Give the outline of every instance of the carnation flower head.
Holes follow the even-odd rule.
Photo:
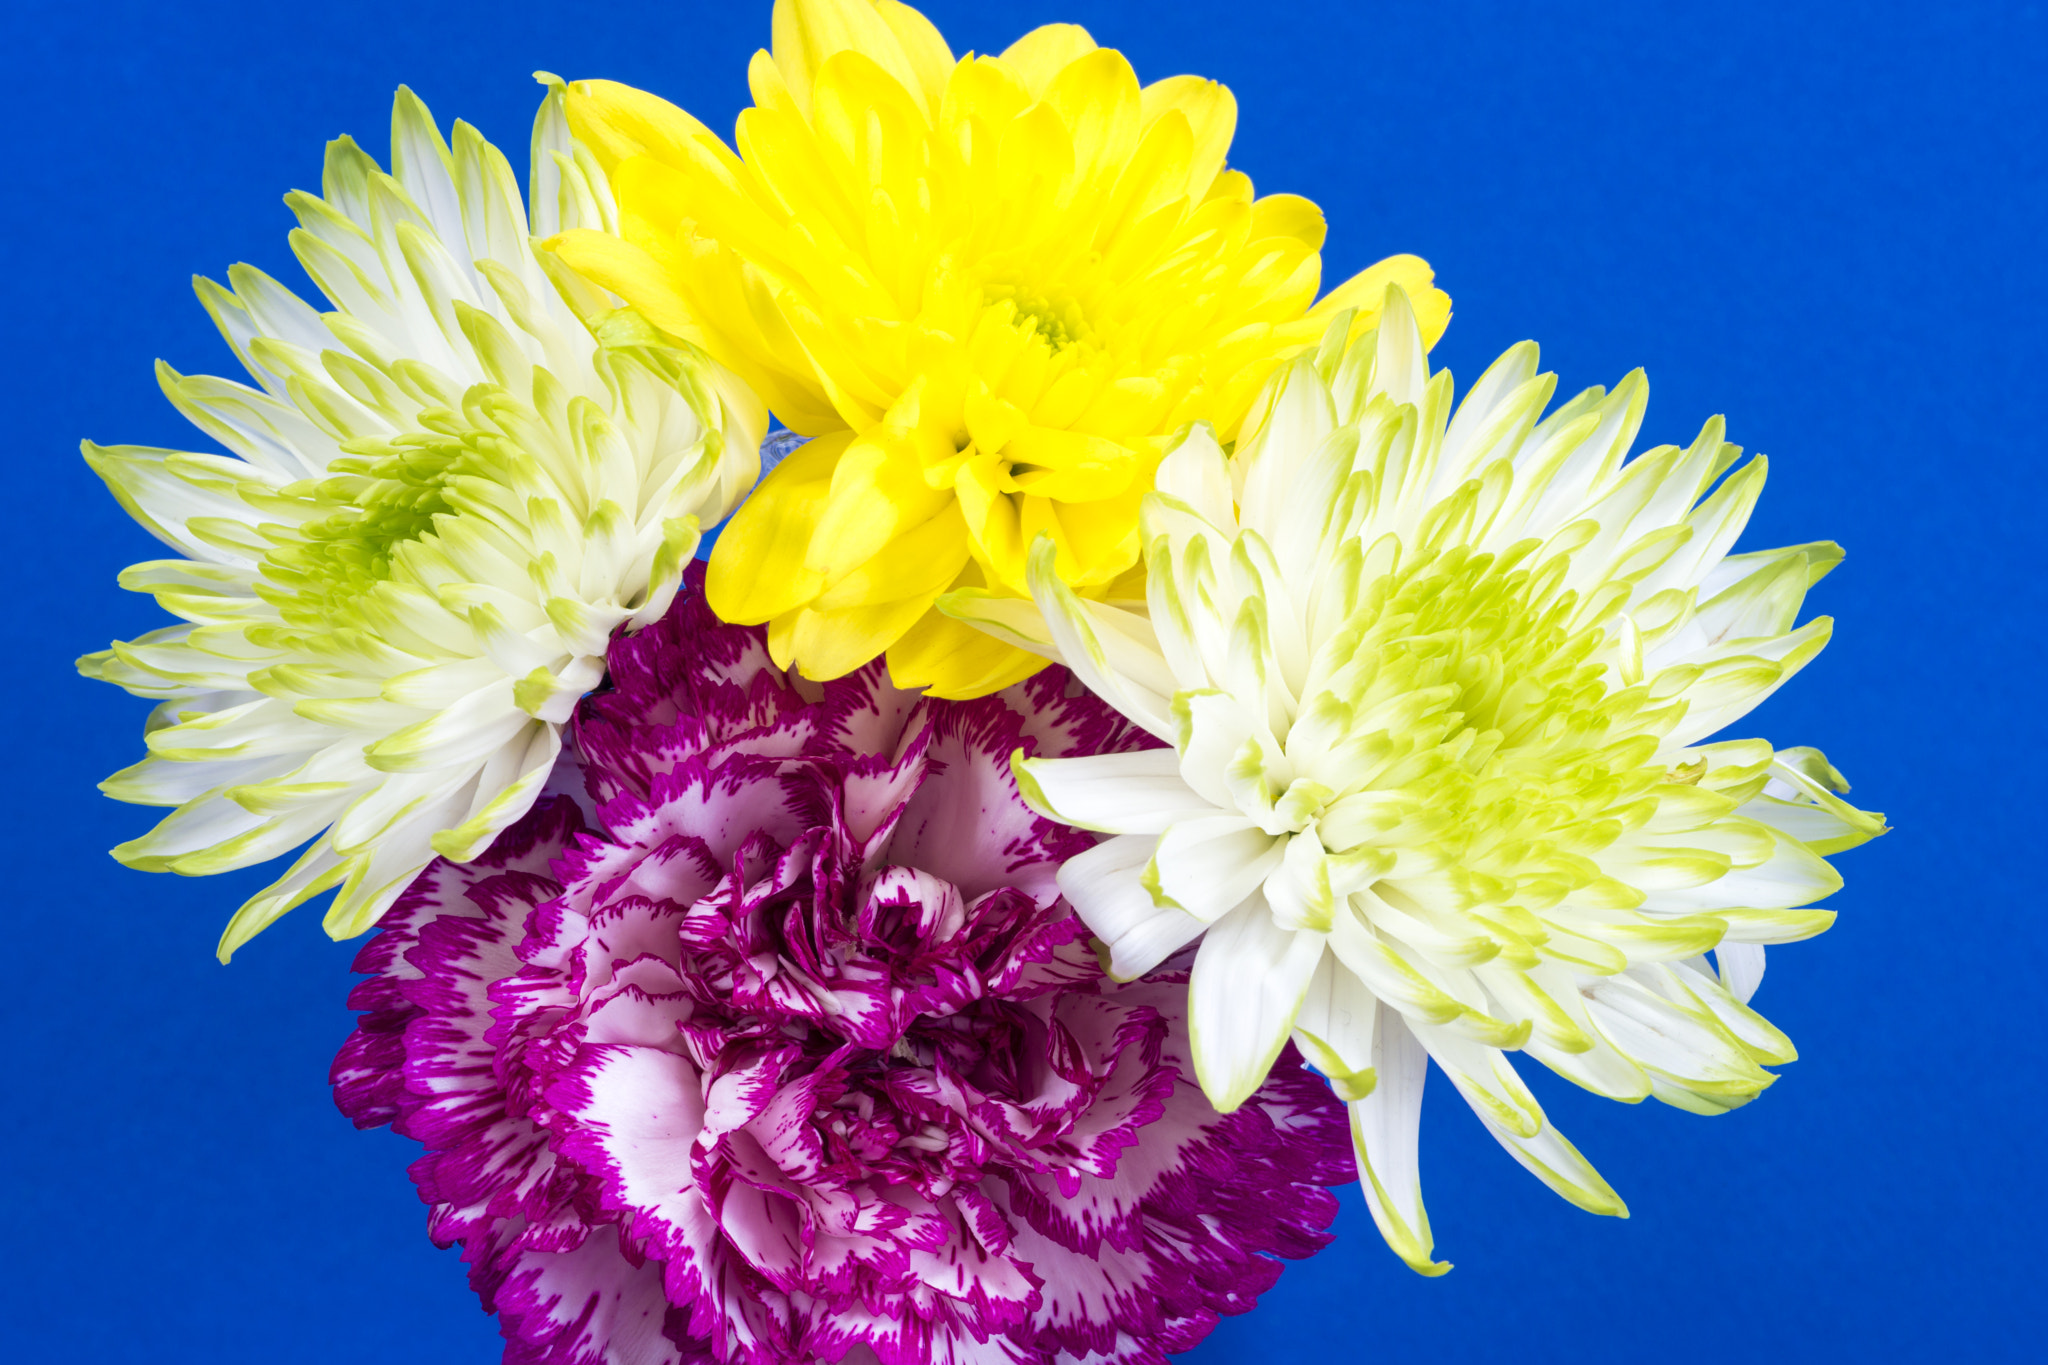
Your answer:
[[[1812,906],[1841,885],[1823,855],[1866,841],[1883,823],[1839,798],[1846,785],[1818,753],[1750,739],[1709,740],[1794,675],[1827,641],[1828,619],[1793,628],[1806,588],[1841,557],[1829,543],[1730,555],[1764,480],[1762,458],[1741,467],[1717,417],[1688,448],[1663,446],[1626,461],[1648,393],[1640,372],[1541,415],[1555,388],[1528,342],[1502,356],[1453,412],[1449,374],[1430,374],[1410,308],[1391,289],[1375,331],[1347,348],[1341,326],[1274,382],[1265,411],[1230,455],[1200,426],[1165,460],[1143,514],[1149,580],[1143,613],[1083,600],[1061,582],[1044,544],[1034,552],[1035,611],[991,594],[955,594],[947,609],[1067,661],[1088,686],[1173,748],[1016,762],[1026,797],[1038,810],[1114,837],[1065,864],[1059,883],[1101,941],[1117,977],[1137,977],[1199,937],[1189,990],[1194,1063],[1206,1093],[1226,1111],[1254,1092],[1291,1038],[1350,1104],[1358,1165],[1378,1226],[1409,1265],[1439,1274],[1418,1181],[1417,1132],[1426,1059],[1434,1059],[1506,1150],[1567,1199],[1594,1212],[1624,1214],[1622,1201],[1550,1123],[1507,1059],[1517,1049],[1596,1094],[1717,1114],[1751,1100],[1795,1054],[1784,1035],[1748,1007],[1768,945],[1818,934],[1834,915]]]
[[[1143,739],[1057,669],[991,698],[947,703],[890,688],[879,663],[819,687],[773,667],[761,630],[722,625],[691,595],[661,624],[613,647],[613,690],[587,701],[572,733],[591,808],[552,798],[470,864],[435,863],[360,956],[362,1025],[335,1064],[337,1099],[360,1125],[391,1121],[432,1149],[413,1169],[439,1242],[461,1241],[485,1305],[500,1315],[510,1362],[746,1362],[1158,1362],[1253,1303],[1289,1258],[1315,1251],[1336,1205],[1322,1186],[1348,1178],[1342,1107],[1294,1059],[1283,1059],[1250,1102],[1224,1117],[1204,1100],[1187,1067],[1183,975],[1125,985],[1107,979],[1053,877],[1092,837],[1036,816],[1017,795],[1008,755],[1115,751]]]
[[[1042,661],[932,611],[938,594],[965,585],[1027,597],[1026,552],[1039,534],[1051,539],[1060,576],[1086,597],[1140,597],[1136,510],[1173,432],[1193,419],[1209,420],[1227,440],[1273,366],[1319,339],[1333,311],[1359,307],[1361,328],[1391,279],[1413,292],[1434,340],[1450,310],[1422,260],[1390,257],[1316,302],[1325,221],[1316,205],[1290,194],[1255,197],[1250,179],[1225,165],[1237,108],[1223,85],[1184,74],[1141,87],[1128,60],[1071,24],[1037,28],[999,55],[957,59],[924,16],[895,0],[777,0],[771,51],[756,54],[733,151],[681,109],[609,81],[573,84],[569,117],[610,171],[620,200],[619,235],[572,231],[556,244],[567,261],[743,375],[791,429],[818,437],[764,482],[713,551],[709,594],[724,618],[769,625],[771,651],[814,677],[836,677],[885,652],[894,681],[947,697],[983,696],[1042,667]]]
[[[241,907],[220,942],[222,959],[294,905],[339,884],[325,924],[339,938],[369,928],[432,857],[470,858],[531,806],[554,764],[570,708],[601,679],[610,635],[660,619],[698,542],[698,526],[719,520],[754,479],[765,412],[739,381],[691,348],[660,341],[638,320],[534,250],[528,234],[614,221],[604,174],[569,135],[557,81],[535,122],[530,219],[506,158],[461,122],[449,147],[419,100],[402,88],[394,102],[391,175],[346,137],[329,145],[321,197],[292,193],[294,252],[334,308],[322,314],[250,266],[230,270],[231,290],[201,279],[197,292],[258,387],[158,368],[171,403],[232,454],[86,445],[86,458],[134,517],[182,556],[132,566],[122,586],[149,593],[184,622],[84,658],[81,671],[161,701],[146,738],[150,756],[102,784],[117,799],[177,808],[152,831],[113,850],[130,866],[198,875],[249,866],[313,841],[288,872]]]

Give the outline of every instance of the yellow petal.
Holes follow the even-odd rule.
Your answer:
[[[1156,227],[1167,222],[1166,217],[1152,218],[1171,206],[1177,209],[1188,198],[1186,190],[1195,144],[1188,120],[1178,110],[1170,110],[1146,127],[1110,198],[1105,201],[1096,246],[1106,255],[1119,244],[1124,235],[1151,219]]]
[[[759,624],[792,611],[813,599],[824,587],[823,576],[804,568],[804,559],[823,510],[834,467],[853,437],[844,432],[815,439],[797,449],[769,474],[739,508],[715,545],[706,575],[706,598],[719,617],[740,624]]]
[[[591,149],[608,175],[629,156],[648,155],[672,165],[687,165],[693,148],[712,154],[737,171],[738,160],[706,126],[682,109],[650,93],[612,81],[587,80],[570,83],[565,104],[572,134]]]
[[[875,0],[876,13],[891,30],[916,76],[930,112],[936,119],[955,61],[952,52],[937,29],[921,13],[897,0]]]
[[[969,434],[978,450],[992,455],[1002,453],[1014,435],[1029,423],[1026,414],[1014,404],[992,395],[987,385],[978,379],[966,394],[964,405],[964,416]]]
[[[882,604],[824,612],[806,607],[794,613],[788,627],[785,647],[794,667],[808,678],[822,682],[849,674],[879,656],[928,612],[935,595]]]
[[[1069,63],[1046,88],[1042,100],[1057,113],[1072,143],[1075,174],[1083,184],[1100,181],[1113,185],[1138,144],[1140,95],[1136,74],[1123,54],[1113,49],[1096,49]]]
[[[1063,580],[1081,589],[1096,589],[1119,578],[1136,563],[1141,545],[1136,510],[1152,484],[1149,473],[1115,496],[1084,502],[1058,502],[1026,497],[1023,519],[1023,538],[1027,545],[1042,530],[1052,530],[1059,554],[1058,571]],[[1039,505],[1044,507],[1043,518],[1036,512]]]
[[[977,125],[983,128],[998,128],[1033,103],[1033,97],[1018,73],[997,59],[981,57],[961,61],[950,74],[941,110],[941,123],[956,154],[971,162],[984,151],[970,137],[963,146],[961,134],[973,132]]]
[[[777,295],[771,281],[754,265],[738,260],[725,246],[709,243],[692,243],[696,252],[684,277],[694,315],[730,328],[706,326],[706,334],[713,338],[712,355],[721,355],[714,340],[722,334],[730,338],[729,353],[744,359],[735,368],[756,385],[773,412],[791,429],[809,436],[845,429],[849,425],[822,387],[785,314],[777,306]]]
[[[820,491],[824,502],[803,563],[829,585],[867,562],[886,545],[933,518],[952,503],[949,491],[932,489],[924,480],[920,455],[922,434],[874,431],[853,439],[845,448],[826,489]]]
[[[1095,50],[1097,45],[1091,35],[1081,26],[1069,24],[1049,24],[1033,30],[1017,40],[1001,54],[1001,61],[1022,80],[1034,98],[1038,98],[1068,64]]]
[[[1031,676],[1049,665],[1047,659],[1007,645],[965,623],[942,616],[933,610],[922,617],[886,651],[891,681],[899,688],[925,687],[931,696],[948,699],[983,697]]]
[[[1198,200],[1205,197],[1212,182],[1222,170],[1234,135],[1237,113],[1235,98],[1228,88],[1217,82],[1190,75],[1178,75],[1151,84],[1142,91],[1142,122],[1148,128],[1169,111],[1178,111],[1186,118],[1193,136],[1193,148],[1186,192]]]
[[[543,245],[582,276],[624,298],[656,327],[702,346],[703,338],[686,303],[673,285],[671,272],[647,250],[606,233],[588,229],[573,229],[548,239]]]
[[[1226,199],[1251,205],[1256,197],[1253,183],[1249,177],[1241,171],[1226,169],[1215,177],[1203,199],[1208,200]]]
[[[862,565],[834,581],[811,604],[819,612],[881,605],[909,597],[932,598],[952,585],[969,558],[968,537],[958,504],[948,501],[936,516],[896,537]]]
[[[771,18],[772,54],[799,109],[810,111],[813,89],[820,68],[833,56],[846,51],[858,52],[873,61],[909,90],[923,90],[917,66],[906,52],[893,27],[880,15],[871,0],[777,0]]]
[[[1321,208],[1308,199],[1290,194],[1276,194],[1259,198],[1253,204],[1252,238],[1286,237],[1301,241],[1312,251],[1319,251],[1324,243],[1328,229]]]
[[[1014,433],[1003,453],[1012,464],[1011,483],[1016,490],[1071,502],[1089,501],[1114,497],[1128,489],[1137,469],[1138,455],[1116,441],[1082,432],[1028,426]]]
[[[1377,325],[1378,312],[1388,284],[1399,284],[1408,295],[1425,348],[1433,347],[1446,330],[1452,309],[1449,295],[1434,287],[1433,269],[1419,257],[1402,253],[1377,262],[1333,289],[1309,311],[1308,317],[1327,323],[1336,313],[1348,309],[1358,309],[1348,339],[1354,339]]]
[[[1016,498],[1000,488],[1004,475],[1000,462],[992,457],[982,457],[965,462],[958,471],[954,487],[972,543],[974,556],[995,581],[1015,584],[1017,592],[1027,591],[1024,578],[1025,542],[1022,536]]]

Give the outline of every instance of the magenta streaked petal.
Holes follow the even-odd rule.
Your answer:
[[[1040,818],[1019,800],[1009,765],[1011,754],[1025,742],[1021,718],[998,698],[948,705],[936,718],[926,750],[927,762],[942,767],[943,780],[926,783],[909,798],[892,839],[892,858],[922,868],[955,884],[969,900],[1000,886],[1014,887],[1047,902],[1059,895],[1052,879],[1061,861],[1091,844],[1089,837]]]
[[[642,1241],[678,1249],[688,1247],[682,1234],[704,1202],[692,1171],[692,1154],[703,1125],[704,1106],[698,1070],[688,1059],[658,1048],[606,1044],[585,1047],[546,1089],[547,1099],[564,1121],[555,1125],[560,1151],[603,1179],[603,1192],[609,1204],[632,1213],[634,1235]]]
[[[731,1055],[733,1065],[717,1074],[706,1089],[705,1127],[710,1134],[721,1135],[748,1125],[766,1112],[778,1097],[787,1068],[801,1053],[794,1045],[767,1048],[755,1053],[737,1052]]]
[[[698,1342],[686,1348],[676,1345],[683,1315],[667,1300],[659,1263],[634,1264],[620,1254],[617,1229],[600,1225],[570,1251],[539,1251],[517,1246],[504,1253],[495,1300],[506,1340],[505,1365],[707,1365],[715,1358]]]

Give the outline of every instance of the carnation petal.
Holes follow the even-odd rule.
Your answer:
[[[679,1347],[664,1331],[673,1309],[664,1294],[659,1262],[632,1262],[622,1254],[619,1234],[612,1228],[597,1228],[572,1250],[550,1251],[521,1248],[508,1251],[492,1269],[501,1280],[492,1297],[515,1335],[547,1351],[532,1358],[592,1365],[608,1360],[632,1360],[638,1365],[697,1365],[710,1359],[705,1351]]]

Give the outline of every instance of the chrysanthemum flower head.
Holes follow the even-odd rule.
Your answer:
[[[1127,979],[1200,938],[1189,991],[1194,1061],[1205,1091],[1225,1110],[1252,1094],[1290,1037],[1351,1104],[1357,1160],[1380,1229],[1416,1269],[1439,1272],[1419,1191],[1415,1143],[1426,1058],[1433,1058],[1507,1150],[1560,1194],[1591,1211],[1622,1214],[1621,1200],[1552,1125],[1506,1058],[1517,1049],[1597,1094],[1718,1114],[1759,1094],[1793,1047],[1746,1003],[1762,969],[1762,946],[1818,934],[1834,916],[1812,905],[1841,885],[1823,855],[1864,842],[1883,826],[1836,795],[1846,787],[1818,753],[1747,739],[1710,740],[1797,672],[1827,641],[1827,619],[1793,627],[1806,589],[1841,557],[1828,543],[1730,555],[1765,477],[1761,458],[1740,468],[1716,418],[1688,448],[1659,447],[1624,462],[1647,400],[1640,373],[1542,414],[1555,386],[1527,342],[1507,352],[1453,411],[1449,374],[1430,374],[1410,308],[1391,290],[1375,331],[1347,350],[1341,327],[1276,380],[1264,416],[1230,455],[1200,426],[1166,459],[1143,512],[1149,591],[1143,613],[1084,600],[1063,583],[1044,544],[1033,555],[1037,611],[991,594],[955,594],[948,609],[1066,660],[1090,687],[1173,748],[1094,757],[1018,759],[1026,796],[1042,812],[1116,836],[1066,864],[1059,882]]]
[[[817,438],[766,480],[713,552],[710,600],[728,620],[768,624],[775,657],[819,678],[839,676],[885,651],[894,680],[952,698],[985,695],[1043,663],[931,610],[939,593],[966,585],[1027,597],[1026,551],[1040,534],[1051,540],[1060,577],[1088,598],[1141,596],[1137,509],[1173,431],[1205,419],[1227,440],[1277,362],[1314,344],[1335,310],[1359,308],[1362,329],[1391,279],[1412,291],[1433,342],[1450,310],[1420,259],[1390,257],[1316,302],[1324,224],[1317,206],[1292,194],[1255,198],[1249,178],[1224,166],[1237,112],[1227,88],[1184,75],[1141,87],[1128,60],[1070,24],[1035,29],[999,56],[956,59],[929,21],[896,0],[777,0],[772,45],[749,69],[755,104],[740,116],[734,153],[689,115],[645,93],[602,81],[573,85],[569,117],[609,169],[620,203],[620,235],[572,232],[556,245],[565,258],[670,332],[696,341],[750,382],[787,425]]]
[[[1291,1058],[1234,1115],[1217,1114],[1187,1071],[1184,975],[1122,986],[1107,979],[1053,879],[1060,861],[1092,840],[1033,813],[1017,795],[1009,753],[1095,753],[1146,741],[1056,669],[993,698],[947,703],[890,688],[879,662],[820,688],[773,668],[760,630],[720,624],[693,594],[658,626],[613,646],[613,691],[590,700],[571,733],[593,808],[551,800],[470,865],[436,864],[361,955],[363,1024],[335,1064],[337,1099],[362,1124],[392,1121],[432,1150],[414,1169],[440,1242],[463,1241],[476,1286],[503,1323],[508,1360],[928,1365],[1073,1361],[1159,1365],[1272,1285],[1279,1261],[1319,1248],[1336,1205],[1322,1186],[1348,1176],[1342,1107]]]
[[[535,251],[528,233],[612,225],[614,212],[601,169],[569,136],[558,82],[535,123],[531,220],[504,156],[460,122],[451,148],[409,90],[395,99],[391,175],[345,137],[329,146],[321,198],[295,192],[293,250],[334,308],[322,314],[256,269],[235,266],[228,289],[201,279],[197,292],[258,387],[158,370],[167,397],[231,455],[87,444],[86,457],[130,513],[182,556],[131,567],[122,585],[148,593],[185,622],[81,659],[82,671],[162,701],[147,733],[149,757],[102,784],[117,799],[177,808],[152,831],[114,850],[130,866],[198,875],[249,866],[313,841],[287,873],[240,908],[221,941],[222,958],[295,904],[339,884],[326,926],[339,937],[367,929],[434,855],[468,859],[530,807],[556,760],[561,723],[600,677],[610,636],[661,617],[706,525],[720,518],[753,481],[766,413],[743,385],[693,349],[661,341],[640,321]]]

